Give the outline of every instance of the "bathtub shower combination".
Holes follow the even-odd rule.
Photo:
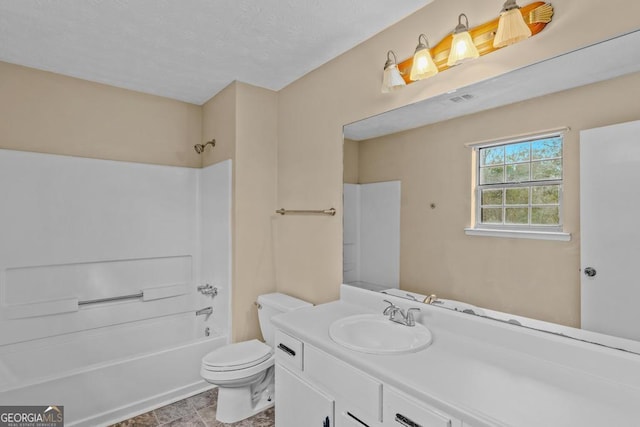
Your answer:
[[[0,150],[0,193],[3,201],[0,216],[0,401],[4,405],[65,405],[65,425],[94,425],[111,423],[212,387],[199,376],[201,357],[229,342],[230,258],[231,160],[202,169],[150,165]]]

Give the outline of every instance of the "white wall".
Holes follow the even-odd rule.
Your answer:
[[[344,207],[343,222],[343,283],[351,283],[360,281],[360,263],[359,259],[360,255],[360,185],[356,184],[344,184],[343,203]]]
[[[204,284],[210,284],[218,288],[218,296],[212,300],[210,297],[200,296],[198,301],[202,307],[212,305],[214,309],[213,334],[231,336],[231,318],[230,314],[231,292],[231,245],[232,167],[232,160],[226,160],[198,170],[199,182],[199,197],[200,229],[198,235],[200,243],[200,277],[197,283]]]

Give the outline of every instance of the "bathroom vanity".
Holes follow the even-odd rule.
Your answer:
[[[608,426],[637,425],[640,420],[640,355],[497,322],[462,313],[343,285],[339,301],[298,310],[275,317],[273,321],[276,327],[276,427],[321,427],[406,426],[410,427],[551,426]],[[385,299],[405,310],[414,306],[422,309],[415,314],[416,323],[427,327],[433,336],[430,344],[416,351],[359,351],[335,342],[328,333],[333,324],[351,316],[382,313],[388,305]],[[390,347],[407,343],[389,340]]]

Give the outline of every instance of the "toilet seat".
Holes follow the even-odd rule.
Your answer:
[[[255,339],[248,341],[226,345],[207,354],[202,360],[202,369],[213,372],[224,372],[241,370],[253,367],[261,364],[269,359],[274,355],[271,347]]]

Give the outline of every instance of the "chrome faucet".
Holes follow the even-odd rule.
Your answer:
[[[415,326],[415,319],[413,315],[413,311],[420,311],[420,309],[415,307],[407,309],[406,313],[399,307],[395,305],[391,302],[387,300],[383,300],[390,305],[383,310],[383,315],[389,315],[389,320],[407,326]]]
[[[209,306],[209,307],[204,308],[196,311],[195,314],[197,316],[203,315],[210,316],[213,312],[213,307]]]

